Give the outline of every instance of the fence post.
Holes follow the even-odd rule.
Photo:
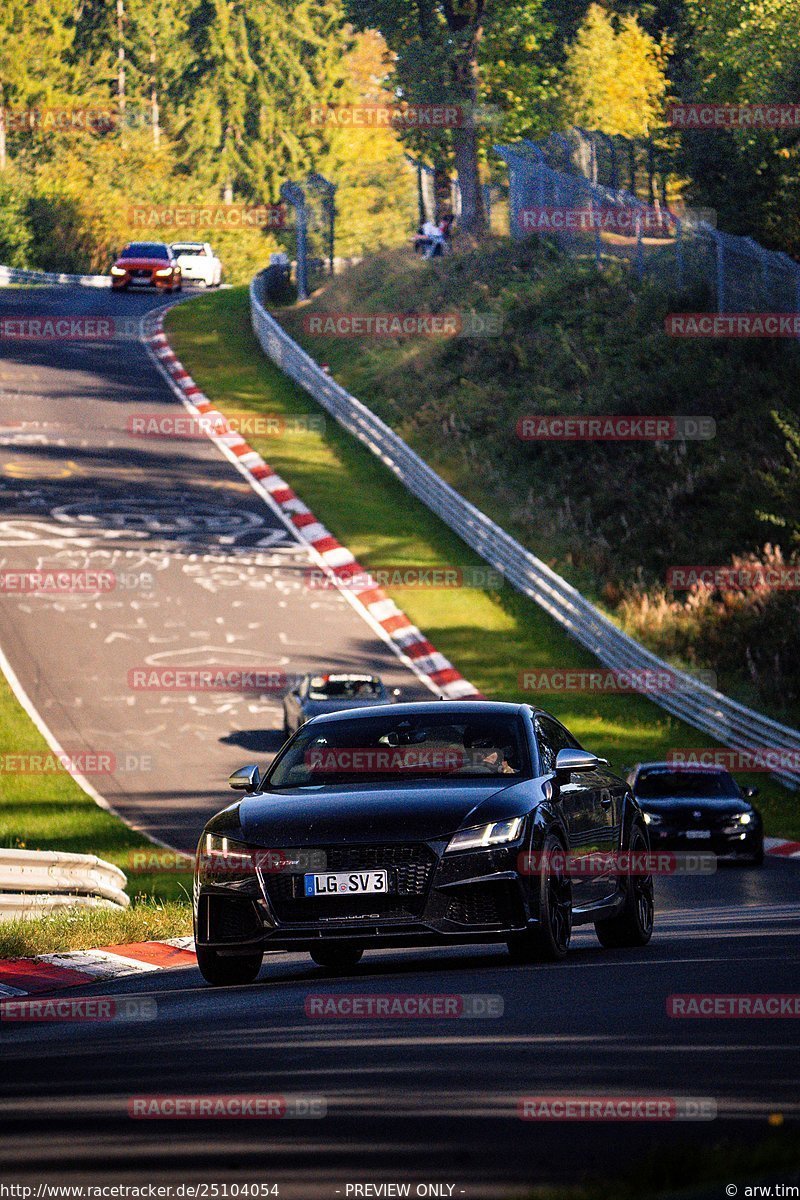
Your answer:
[[[596,136],[602,138],[608,148],[610,155],[610,186],[612,190],[617,191],[617,170],[616,147],[613,137],[597,130]]]
[[[726,296],[725,277],[725,262],[724,249],[720,235],[714,230],[714,236],[716,259],[716,275],[717,309],[718,313],[723,313],[725,310]]]
[[[295,208],[297,256],[296,279],[299,300],[304,300],[308,298],[307,247],[307,213],[305,197],[302,188],[298,185],[287,181],[281,186],[280,197]]]
[[[636,215],[636,267],[639,280],[643,279],[644,271],[643,241],[642,226],[642,213],[641,206],[637,202]]]
[[[594,220],[594,191],[591,182],[587,181],[587,188],[589,203],[589,214],[590,220],[594,233],[595,257],[596,266],[598,270],[602,270],[602,242],[600,224],[602,213],[598,213],[598,221]]]
[[[323,195],[323,207],[328,220],[328,246],[329,272],[332,276],[334,272],[335,242],[335,193],[338,186],[317,172],[308,175],[308,184],[322,191]]]
[[[676,226],[676,241],[675,246],[677,287],[682,289],[684,282],[684,266],[683,243],[683,223],[681,219],[673,216]]]

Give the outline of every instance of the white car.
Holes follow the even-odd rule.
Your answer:
[[[215,256],[209,243],[191,242],[177,242],[171,244],[171,249],[181,268],[184,282],[198,283],[205,287],[217,287],[221,284],[222,268],[221,261]]]

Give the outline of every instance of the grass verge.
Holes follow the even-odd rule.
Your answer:
[[[0,959],[22,957],[172,938],[192,934],[191,910],[187,902],[171,901],[162,902],[151,898],[142,898],[128,909],[98,909],[88,910],[74,909],[33,918],[0,922]]]
[[[4,771],[0,776],[0,846],[92,854],[117,865],[128,875],[127,890],[133,901],[132,909],[79,911],[0,923],[0,955],[38,953],[97,946],[120,940],[146,940],[150,937],[177,936],[191,933],[191,874],[182,872],[130,873],[137,853],[153,853],[153,843],[127,826],[119,817],[99,807],[63,769],[53,773],[23,774]],[[49,752],[45,741],[17,701],[6,679],[0,674],[0,757]]]
[[[422,566],[479,565],[480,561],[443,523],[418,502],[368,450],[328,418],[325,433],[288,423],[279,436],[247,438],[340,540],[368,567],[390,564]],[[532,693],[521,688],[519,680],[522,671],[595,667],[597,662],[574,642],[534,603],[507,586],[493,592],[470,589],[389,590],[395,600],[446,656],[488,697],[514,701],[531,701]],[[223,411],[270,414],[289,419],[320,411],[313,401],[265,358],[250,328],[248,289],[237,288],[220,295],[208,295],[169,311],[166,328],[172,345],[198,384]],[[608,758],[619,770],[641,759],[662,759],[670,749],[706,746],[715,744],[640,696],[585,693],[553,694],[546,704],[586,744]],[[761,808],[770,834],[800,837],[800,816],[794,796],[771,779],[760,775],[740,777],[762,788]]]

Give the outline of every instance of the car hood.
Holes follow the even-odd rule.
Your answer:
[[[325,845],[338,842],[363,843],[434,840],[447,837],[461,827],[518,816],[528,811],[530,794],[520,782],[506,783],[495,777],[484,782],[400,783],[395,786],[358,784],[347,787],[326,787],[288,790],[278,793],[256,795],[243,800],[237,810],[242,839],[252,845],[267,848]],[[233,838],[239,836],[231,826],[231,810],[224,811],[207,826],[214,832],[216,823]]]
[[[715,817],[752,811],[754,807],[744,799],[733,797],[695,799],[684,797],[645,799],[636,797],[643,811],[666,817],[692,818],[692,813],[698,811],[711,817]]]
[[[116,260],[114,265],[122,268],[126,270],[137,269],[143,269],[165,268],[173,265],[167,260],[156,258],[127,258]]]

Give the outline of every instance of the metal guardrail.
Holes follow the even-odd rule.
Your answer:
[[[131,901],[124,890],[127,880],[124,872],[114,865],[92,855],[73,853],[0,848],[0,920],[39,913],[58,907],[70,906],[118,908],[127,908]]]
[[[643,693],[662,708],[730,748],[740,750],[762,749],[800,751],[800,732],[760,714],[668,664],[625,633],[572,586],[450,486],[374,413],[337,383],[270,317],[261,300],[259,275],[250,286],[252,325],[263,351],[394,473],[404,486],[442,520],[489,565],[501,572],[511,584],[542,607],[563,629],[609,668],[633,672],[670,671],[676,680],[673,690]],[[790,788],[800,786],[800,770],[795,765],[771,772]]]
[[[0,265],[0,286],[11,283],[74,284],[93,287],[111,287],[110,276],[86,275],[46,272],[30,269],[9,267]]]

